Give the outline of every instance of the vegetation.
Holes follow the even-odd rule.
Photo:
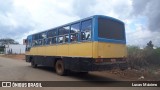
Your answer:
[[[146,44],[148,45],[143,49],[141,49],[137,46],[128,46],[128,63],[131,68],[137,69],[151,67],[160,67],[160,47],[158,48],[154,48],[156,49],[152,48],[155,46],[152,44],[152,41],[148,41],[150,42]]]
[[[4,46],[0,46],[0,55],[3,51],[4,53],[4,49],[5,47]]]
[[[13,39],[7,38],[3,38],[5,39],[0,39],[0,54],[4,53],[5,45],[10,44],[20,44]]]
[[[7,38],[3,38],[5,39],[0,39],[0,46],[3,46],[7,44],[20,44],[13,39]]]

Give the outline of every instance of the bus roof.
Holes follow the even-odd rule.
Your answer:
[[[50,28],[50,29],[39,32],[29,35],[28,36],[34,35],[40,33],[49,31],[55,29],[66,26],[76,23],[90,19],[98,17],[107,18],[113,20],[117,22],[123,23],[124,24],[122,21],[112,17],[103,15],[95,15],[85,18],[72,22],[59,26],[52,28]]]

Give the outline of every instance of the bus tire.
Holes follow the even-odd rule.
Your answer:
[[[57,60],[56,64],[55,65],[56,73],[61,76],[62,76],[66,74],[66,70],[65,70],[63,61],[61,60]]]
[[[31,66],[34,68],[38,67],[37,66],[37,64],[35,64],[34,60],[31,60]]]

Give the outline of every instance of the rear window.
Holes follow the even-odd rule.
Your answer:
[[[101,38],[113,39],[118,40],[125,40],[125,34],[124,31],[125,33],[124,28],[124,24],[120,22],[118,22],[114,20],[103,18],[99,18],[98,21],[98,36]]]

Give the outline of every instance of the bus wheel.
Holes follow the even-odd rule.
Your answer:
[[[57,74],[62,76],[65,75],[65,71],[66,73],[64,66],[64,65],[62,60],[58,60],[56,63],[55,67],[56,71]]]
[[[33,59],[31,62],[31,66],[34,68],[38,67],[37,66],[37,63],[36,65]]]

